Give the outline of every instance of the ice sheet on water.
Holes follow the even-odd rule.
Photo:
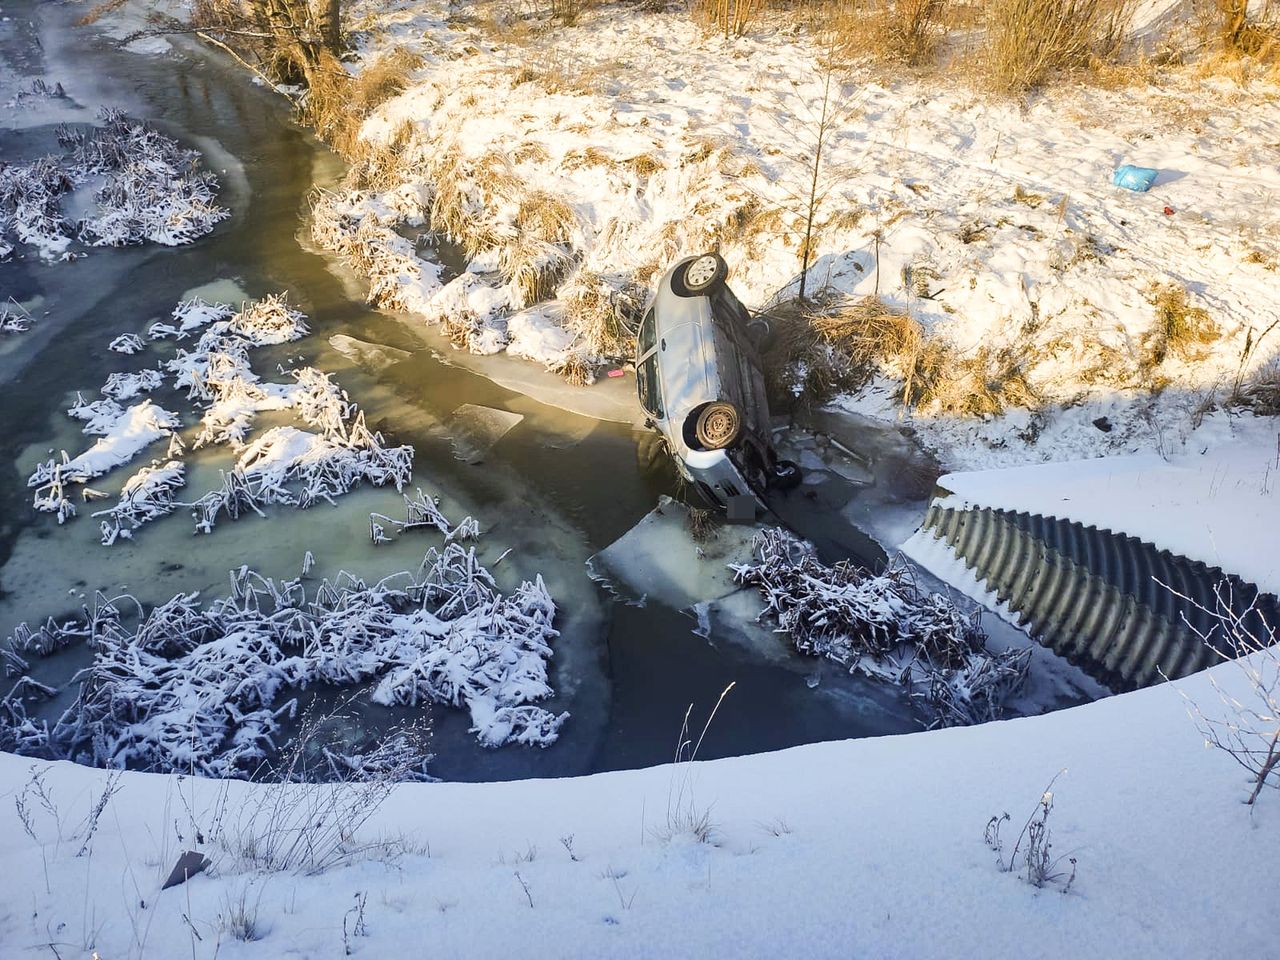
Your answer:
[[[748,560],[751,555],[751,540],[756,531],[755,526],[717,525],[705,543],[695,544],[690,536],[689,507],[662,496],[658,506],[623,536],[590,560],[594,574],[608,579],[636,598],[647,597],[676,609],[683,609],[700,602],[717,599],[739,590],[728,564]]]
[[[329,343],[341,354],[356,363],[369,369],[379,370],[412,356],[410,352],[386,345],[360,340],[341,333],[329,337]]]
[[[470,463],[478,463],[484,460],[492,449],[501,439],[524,419],[523,415],[490,407],[464,403],[456,409],[445,425],[445,429],[451,440],[454,455],[457,459]]]

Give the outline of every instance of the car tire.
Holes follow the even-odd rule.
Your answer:
[[[772,325],[769,320],[761,316],[752,318],[746,325],[746,334],[749,341],[757,352],[762,354],[769,349],[772,344],[774,337]]]
[[[742,415],[734,404],[723,401],[714,401],[705,405],[699,410],[694,426],[694,433],[698,443],[706,450],[718,450],[733,446],[742,434]]]
[[[682,296],[710,296],[727,280],[728,268],[726,262],[717,253],[711,252],[692,259],[674,278],[673,289]]]
[[[801,469],[795,462],[790,460],[780,459],[771,468],[769,474],[769,486],[780,491],[789,491],[799,486],[803,478],[803,473]]]

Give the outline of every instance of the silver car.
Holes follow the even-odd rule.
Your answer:
[[[650,427],[662,433],[679,471],[699,500],[720,511],[745,501],[768,509],[764,499],[767,490],[794,487],[801,480],[797,465],[779,458],[770,441],[770,417],[757,346],[768,333],[768,322],[750,315],[726,284],[727,266],[719,254],[709,253],[679,261],[663,276],[646,309],[637,332],[636,387]]]

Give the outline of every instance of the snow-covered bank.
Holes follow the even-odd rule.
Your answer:
[[[111,957],[343,955],[344,933],[352,955],[382,956],[425,948],[440,955],[473,957],[790,956],[1061,958],[1092,956],[1184,958],[1273,955],[1277,931],[1268,876],[1280,848],[1274,790],[1250,814],[1237,769],[1225,754],[1204,749],[1176,689],[1165,685],[1051,715],[969,728],[803,747],[768,755],[567,780],[478,785],[428,784],[397,787],[350,841],[357,849],[322,874],[265,871],[250,839],[271,840],[252,810],[272,809],[292,824],[288,810],[350,811],[358,785],[287,788],[124,773],[100,817],[89,817],[108,781],[107,772],[0,756],[0,792],[25,803],[35,840],[25,831],[13,802],[0,804],[0,952],[13,957],[50,956],[48,945]],[[1064,768],[1053,788],[1052,854],[1077,858],[1077,877],[1068,894],[1035,888],[998,869],[982,834],[989,817],[1009,811],[1015,830],[1036,807],[1046,783]],[[206,853],[214,869],[163,893],[158,887],[186,848]],[[1179,686],[1205,704],[1216,700],[1203,674]],[[1230,663],[1213,671],[1229,690],[1243,694],[1239,669]],[[698,843],[685,826],[706,811],[712,842]],[[62,831],[26,783],[39,773]],[[248,919],[256,942],[235,941]]]
[[[1279,342],[1260,336],[1280,315],[1280,222],[1265,197],[1278,186],[1270,151],[1280,132],[1273,86],[1234,87],[1170,70],[1158,86],[1114,90],[1067,86],[1023,104],[993,102],[930,78],[886,83],[853,70],[839,95],[849,115],[827,148],[831,188],[822,207],[813,282],[855,296],[876,294],[906,311],[994,385],[1010,377],[1030,387],[1034,407],[981,418],[925,407],[910,414],[924,439],[952,466],[979,466],[1181,447],[1225,388],[1268,363]],[[583,14],[577,25],[531,35],[502,28],[428,0],[395,8],[356,3],[357,73],[400,48],[423,59],[403,93],[379,107],[362,126],[367,161],[357,164],[352,190],[320,200],[317,235],[372,276],[371,300],[441,323],[458,345],[485,352],[505,350],[575,372],[601,355],[594,318],[619,312],[677,255],[718,245],[732,266],[732,282],[748,304],[761,307],[795,285],[801,226],[793,199],[807,162],[792,137],[815,111],[824,86],[805,32],[768,32],[731,42],[697,34],[684,11],[660,13],[611,6]],[[467,248],[469,268],[450,282],[404,236],[431,227]],[[1169,305],[1203,310],[1205,343],[1169,345],[1164,334]],[[1110,173],[1124,161],[1155,165],[1163,172],[1148,195],[1114,188]],[[897,416],[893,378],[883,376],[845,406],[879,416]],[[535,314],[539,324],[563,325],[566,336],[539,335],[529,352],[522,324]],[[554,311],[524,309],[553,293],[560,302]]]
[[[1151,454],[944,475],[937,484],[950,493],[937,502],[942,506],[955,508],[986,507],[1066,519],[1139,538],[1171,552],[1235,574],[1269,592],[1280,593],[1280,562],[1269,534],[1280,529],[1280,428],[1266,423],[1267,429],[1254,431],[1248,440],[1222,446],[1206,452],[1176,455],[1166,460]]]

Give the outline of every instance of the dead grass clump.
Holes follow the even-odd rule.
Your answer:
[[[686,518],[686,523],[691,538],[695,544],[701,545],[709,542],[717,536],[719,524],[717,517],[712,511],[695,507],[689,507]]]
[[[589,146],[585,148],[575,148],[565,153],[562,162],[563,169],[573,170],[591,166],[611,168],[615,165],[615,161],[610,154],[597,146]]]
[[[1218,48],[1219,57],[1209,62],[1220,69],[1228,62],[1248,57],[1260,63],[1280,61],[1280,7],[1271,0],[1251,3],[1247,0],[1197,0],[1195,12],[1201,30]]]
[[[578,387],[592,385],[595,381],[595,365],[580,353],[570,353],[549,369],[554,373],[562,377],[568,385]]]
[[[1042,194],[1027,191],[1020,185],[1016,185],[1014,190],[1013,197],[1013,201],[1023,204],[1032,208],[1037,208],[1043,203],[1045,198]]]
[[[840,5],[831,24],[839,50],[844,54],[915,67],[931,63],[946,35],[946,18],[949,0],[854,0]]]
[[[1058,72],[1083,70],[1095,63],[1113,61],[1121,50],[1134,7],[1134,0],[989,0],[987,11],[987,36],[982,58],[982,71],[986,84],[999,94],[1016,94],[1038,87]]]
[[[461,245],[467,258],[472,259],[482,252],[493,250],[509,240],[493,221],[488,211],[501,208],[519,195],[523,182],[505,155],[499,152],[491,152],[476,160],[469,159],[459,146],[455,144],[436,152],[430,161],[428,174],[435,187],[429,210],[432,226],[454,243]]]
[[[961,359],[951,357],[949,362],[931,382],[932,394],[920,400],[921,406],[930,406],[942,413],[965,416],[995,416],[1012,407],[1036,408],[1041,401],[1026,376],[1027,357],[1025,351],[1015,347],[1006,347],[996,350],[983,346],[972,357]]]
[[[531,140],[524,140],[511,150],[511,164],[518,165],[524,163],[531,163],[535,164],[547,162],[550,156],[546,147],[542,142]]]
[[[1165,284],[1156,287],[1151,298],[1157,317],[1145,340],[1144,366],[1151,368],[1158,366],[1171,354],[1183,360],[1195,359],[1202,352],[1201,348],[1217,339],[1221,333],[1205,309],[1191,304],[1185,289],[1177,284]]]
[[[650,153],[642,153],[619,161],[620,165],[628,169],[639,177],[648,177],[665,169],[665,165],[660,158]]]
[[[761,355],[770,407],[774,410],[790,412],[819,406],[841,393],[860,389],[870,378],[874,370],[864,364],[858,365],[822,339],[812,321],[814,314],[830,307],[834,301],[821,291],[813,300],[792,299],[775,304],[765,311],[771,332]]]
[[[928,334],[914,317],[871,296],[852,302],[824,293],[813,301],[784,303],[767,311],[773,329],[770,346],[763,357],[771,403],[787,409],[817,405],[837,394],[860,388],[877,372],[901,382],[899,398],[902,405],[962,416],[990,416],[1015,406],[1036,407],[1041,401],[1026,375],[1030,360],[1024,350],[1012,346],[996,350],[985,346],[969,358],[960,357],[948,342]]]
[[[578,335],[577,344],[588,354],[601,358],[616,359],[633,356],[635,347],[634,332],[637,328],[647,290],[634,281],[608,277],[591,269],[581,268],[558,291],[564,304],[564,325]]]
[[[523,307],[549,298],[572,265],[571,245],[577,221],[573,208],[564,200],[546,191],[534,190],[523,194],[520,198],[514,223],[515,238],[500,247],[499,268],[516,295],[517,306]]]
[[[319,137],[348,159],[357,157],[360,151],[358,143],[360,129],[365,119],[381,104],[402,92],[409,82],[409,75],[423,64],[422,56],[402,46],[389,51],[353,77],[336,58],[325,53],[310,74],[308,91],[301,105],[302,120],[313,128]]]

